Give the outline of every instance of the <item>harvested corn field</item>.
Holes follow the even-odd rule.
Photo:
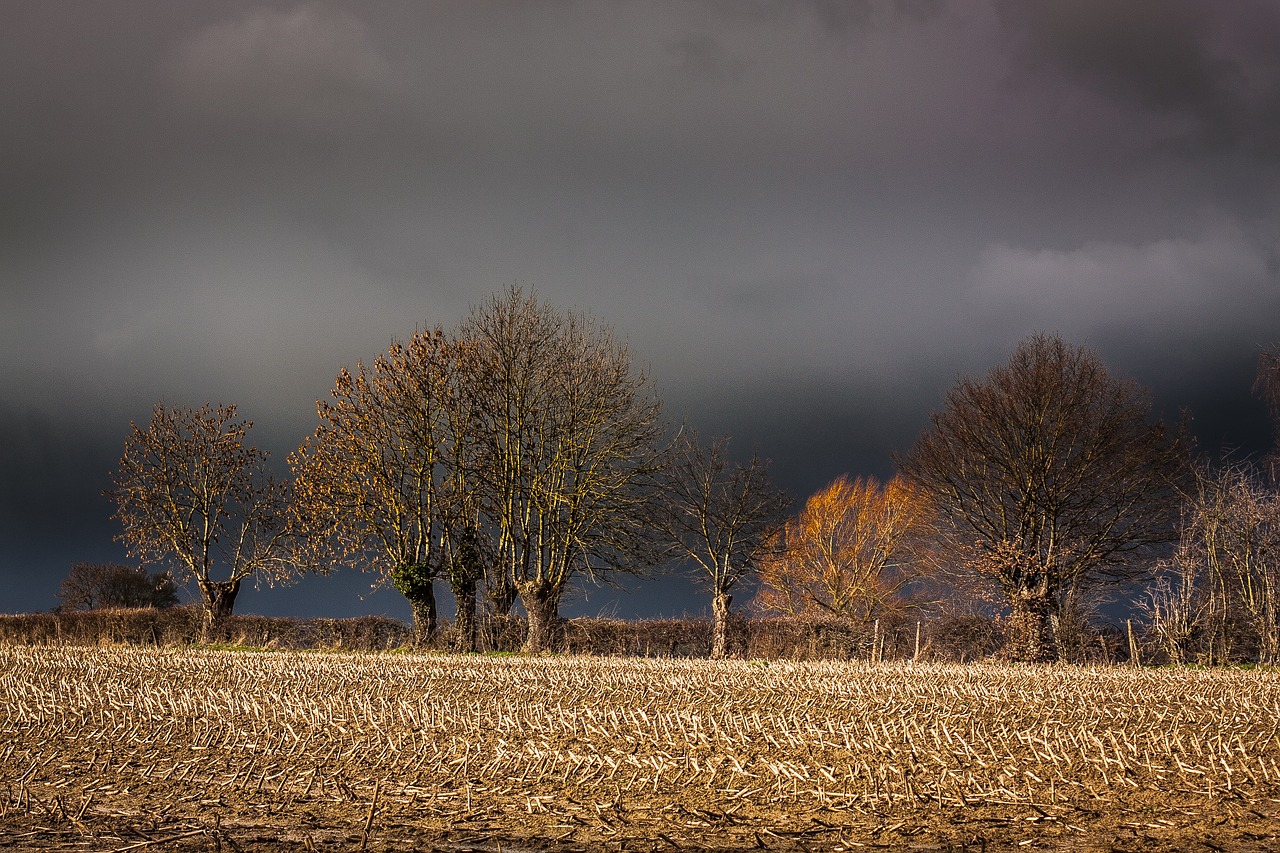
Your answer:
[[[503,657],[0,646],[0,846],[104,850],[266,850],[281,846],[375,850],[620,849],[1096,848],[1267,849],[1280,841],[1280,677],[1269,671],[1205,671],[937,665]]]

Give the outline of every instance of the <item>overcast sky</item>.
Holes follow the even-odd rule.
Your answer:
[[[1150,386],[1166,415],[1190,406],[1204,445],[1261,449],[1268,439],[1263,409],[1248,393],[1259,346],[1280,339],[1280,8],[1273,0],[708,0],[704,2],[352,3],[0,2],[0,355],[8,379],[0,399],[0,612],[48,609],[71,562],[123,560],[105,489],[132,419],[144,423],[153,403],[237,402],[258,443],[280,459],[314,427],[315,407],[342,366],[373,357],[420,326],[453,325],[486,296],[515,282],[613,325],[651,374],[670,416],[772,458],[776,480],[800,498],[843,472],[888,476],[953,381],[1001,363],[1020,339],[1042,329],[1098,350],[1113,370]],[[242,593],[240,611],[340,616],[372,612],[409,616],[396,593],[368,593],[368,578],[340,576],[290,590]],[[649,582],[634,596],[594,589],[569,610],[641,615],[705,610],[685,583]]]

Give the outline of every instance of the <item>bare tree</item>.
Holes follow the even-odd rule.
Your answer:
[[[295,475],[293,523],[305,545],[306,563],[320,565],[342,560],[374,573],[405,595],[413,609],[416,643],[426,643],[436,632],[437,615],[434,582],[443,572],[451,581],[464,564],[451,554],[451,532],[465,523],[464,466],[459,457],[460,376],[465,355],[461,344],[438,329],[416,333],[406,345],[396,343],[370,366],[358,364],[355,371],[341,370],[328,400],[316,404],[321,421],[314,433],[288,458]],[[464,616],[475,611],[462,604],[459,609]],[[474,636],[471,627],[464,627],[464,634]]]
[[[694,432],[686,429],[674,440],[660,503],[659,525],[675,559],[693,562],[699,579],[712,593],[713,632],[711,658],[720,659],[728,655],[728,630],[733,590],[738,583],[756,572],[763,554],[773,541],[790,501],[768,478],[768,461],[754,454],[746,464],[732,463],[727,454],[728,439],[722,436],[703,446]]]
[[[1182,664],[1190,662],[1209,619],[1205,609],[1208,599],[1200,590],[1201,579],[1195,573],[1197,566],[1193,563],[1179,560],[1173,564],[1173,570],[1162,571],[1148,590],[1144,599],[1138,603],[1138,609],[1146,615],[1151,630],[1159,646],[1171,663]]]
[[[1280,495],[1266,485],[1264,472],[1248,462],[1237,462],[1216,471],[1202,465],[1185,511],[1179,546],[1158,583],[1147,608],[1153,626],[1174,662],[1189,661],[1194,653],[1202,662],[1219,664],[1248,659],[1273,665],[1280,657]]]
[[[265,471],[266,453],[244,443],[252,422],[236,419],[236,406],[217,405],[193,409],[156,404],[146,431],[133,424],[109,496],[114,498],[124,531],[120,538],[132,556],[146,562],[169,562],[180,582],[195,582],[201,593],[205,616],[204,633],[207,640],[213,635],[222,619],[231,614],[243,579],[256,577],[270,583],[289,578],[295,570],[285,528],[286,489]]]
[[[1274,664],[1280,653],[1280,498],[1275,488],[1280,484],[1280,346],[1273,346],[1261,352],[1253,389],[1265,402],[1273,423],[1276,446],[1260,463],[1228,460],[1217,468],[1201,461],[1184,507],[1178,547],[1171,559],[1162,562],[1160,574],[1142,605],[1151,628],[1166,655],[1175,663],[1198,661],[1211,664],[1250,659]]]
[[[1217,552],[1207,555],[1217,573],[1224,575],[1230,591],[1229,601],[1238,609],[1240,623],[1247,628],[1248,638],[1256,649],[1257,662],[1274,665],[1280,658],[1280,495],[1266,486],[1262,477],[1252,470],[1238,468],[1225,474],[1227,494],[1226,509],[1218,535],[1207,544]]]
[[[965,379],[952,389],[909,455],[899,461],[904,475],[927,492],[968,552],[963,555],[970,570],[997,579],[1010,607],[1011,655],[1025,660],[1050,660],[1058,657],[1052,624],[1066,592],[1131,578],[1145,567],[1153,549],[1174,540],[1179,496],[1177,486],[1186,469],[1187,440],[1152,420],[1149,396],[1132,382],[1113,378],[1095,353],[1066,345],[1058,336],[1037,335],[1020,344],[1007,364],[992,370],[984,380]]]
[[[563,312],[515,287],[476,308],[459,332],[475,350],[469,375],[480,450],[479,478],[483,509],[497,531],[498,554],[505,581],[517,590],[529,618],[528,651],[545,651],[556,643],[559,603],[572,577],[605,569],[634,567],[646,543],[645,513],[658,460],[659,405],[645,376],[632,370],[630,352],[608,330],[573,312]]]
[[[70,610],[89,610],[109,608],[149,608],[162,609],[178,604],[177,591],[172,577],[168,571],[149,572],[145,567],[110,563],[93,563],[81,562],[73,565],[67,577],[61,582],[59,596],[62,602],[61,607]]]

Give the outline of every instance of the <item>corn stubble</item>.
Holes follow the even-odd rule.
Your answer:
[[[0,647],[0,823],[12,843],[75,843],[82,849],[137,849],[152,845],[253,848],[275,838],[309,847],[336,844],[372,849],[465,849],[497,839],[533,846],[650,848],[675,845],[851,848],[905,841],[929,845],[1127,843],[1136,848],[1201,840],[1262,848],[1273,842],[1280,785],[1280,677],[1270,671],[1139,670],[983,665],[817,663],[367,654],[259,653],[181,649]]]

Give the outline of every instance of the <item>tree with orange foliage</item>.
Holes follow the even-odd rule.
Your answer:
[[[761,588],[755,603],[761,609],[793,615],[818,613],[866,620],[895,604],[906,585],[917,576],[908,557],[912,546],[929,526],[931,511],[921,492],[896,476],[882,485],[873,477],[851,479],[842,475],[808,499],[803,510],[780,530],[778,548],[768,549],[759,569]]]

